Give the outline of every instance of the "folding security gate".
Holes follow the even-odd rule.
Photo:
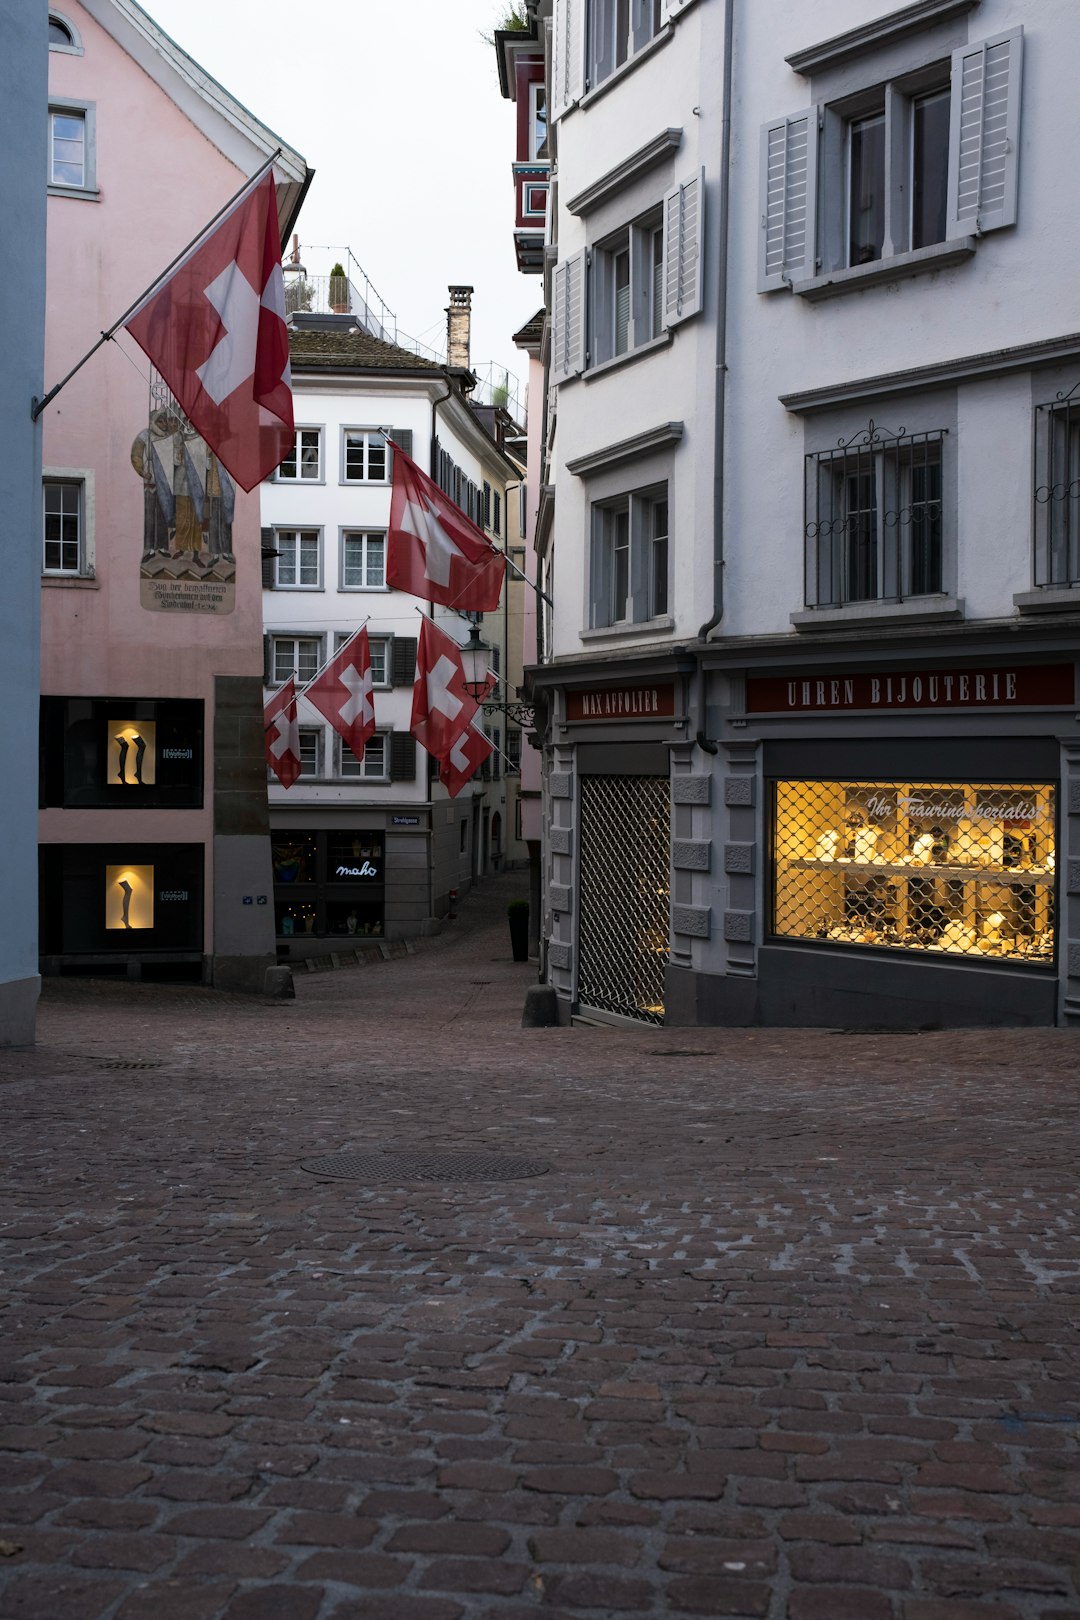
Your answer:
[[[581,776],[580,828],[578,1004],[656,1024],[663,1023],[665,969],[668,958],[670,788],[665,776]]]

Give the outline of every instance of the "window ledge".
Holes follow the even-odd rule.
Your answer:
[[[95,576],[87,575],[43,574],[41,581],[43,587],[59,587],[67,589],[100,589],[100,583]]]
[[[656,338],[628,350],[624,353],[589,367],[580,374],[586,383],[611,372],[646,355],[670,345],[673,340],[673,330],[668,328]]]
[[[583,642],[590,643],[605,638],[619,638],[670,633],[675,629],[674,619],[669,616],[663,616],[644,621],[585,629],[580,632],[580,638]]]
[[[1080,583],[1071,586],[1043,587],[1013,594],[1014,606],[1020,614],[1031,614],[1061,612],[1080,612]]]
[[[610,73],[597,85],[586,92],[576,104],[583,109],[589,107],[611,89],[620,83],[673,37],[674,30],[673,24],[668,22],[652,38],[624,63]]]
[[[267,481],[277,486],[288,488],[307,488],[325,486],[326,478],[310,479],[305,479],[281,477],[275,475]]]
[[[48,195],[96,202],[100,200],[101,195],[99,189],[95,187],[78,187],[49,183],[47,187]]]
[[[945,594],[914,598],[904,601],[872,601],[852,603],[839,607],[813,608],[791,613],[790,620],[795,629],[803,632],[818,629],[829,630],[845,626],[878,625],[885,621],[928,623],[962,619],[964,615],[964,602],[960,599]]]
[[[868,264],[833,271],[792,283],[792,290],[796,295],[815,301],[921,274],[948,268],[966,261],[974,255],[977,239],[973,236],[965,236],[896,255]]]

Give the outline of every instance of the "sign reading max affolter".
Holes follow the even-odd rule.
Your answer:
[[[672,718],[675,713],[675,691],[673,682],[648,683],[643,682],[614,686],[571,689],[566,692],[566,712],[568,721],[597,720],[626,721],[630,720]]]
[[[825,675],[747,678],[746,710],[750,713],[802,713],[845,710],[1016,708],[1070,706],[1076,702],[1074,665],[1059,664],[951,670],[912,670],[835,676]]]

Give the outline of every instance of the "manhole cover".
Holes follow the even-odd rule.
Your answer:
[[[473,1182],[531,1178],[547,1173],[550,1167],[543,1161],[519,1157],[478,1152],[426,1152],[389,1151],[368,1153],[345,1152],[328,1155],[303,1163],[301,1169],[316,1176],[372,1181],[412,1181]]]

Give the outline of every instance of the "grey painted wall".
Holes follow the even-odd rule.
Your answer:
[[[0,596],[0,754],[5,766],[5,853],[0,865],[0,911],[6,922],[0,934],[0,1046],[32,1042],[38,989],[37,934],[37,742],[39,695],[40,588],[42,548],[41,433],[30,417],[31,398],[43,395],[46,200],[47,0],[24,0],[5,10],[0,67],[0,106],[4,107],[5,157],[2,197],[4,218],[19,221],[18,248],[7,270],[8,307],[19,315],[6,323],[0,411],[0,439],[6,450],[0,461],[0,556],[3,560],[4,589]]]

